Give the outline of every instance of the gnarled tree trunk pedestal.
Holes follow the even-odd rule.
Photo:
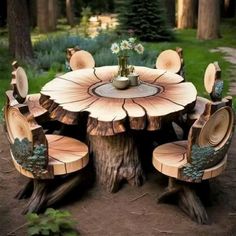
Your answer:
[[[170,202],[172,200],[177,201],[177,203],[181,210],[182,210],[194,221],[200,224],[207,224],[209,223],[208,216],[204,207],[194,188],[187,183],[183,182],[180,183],[182,184],[178,184],[177,181],[172,178],[169,178],[169,183],[167,188],[165,192],[161,194],[158,198],[158,203]]]
[[[132,136],[127,133],[122,133],[117,135],[109,136],[97,136],[89,135],[90,149],[93,154],[94,161],[94,165],[96,170],[96,177],[98,181],[106,187],[109,192],[114,192],[118,191],[120,184],[125,179],[129,184],[137,186],[141,185],[144,178],[143,172],[141,167],[141,163],[139,159],[137,147]]]
[[[73,189],[77,187],[82,183],[85,175],[82,169],[81,171],[75,174],[64,176],[58,176],[54,179],[47,179],[41,180],[37,179],[33,179],[26,183],[26,185],[19,192],[16,196],[17,199],[21,199],[25,198],[30,197],[22,213],[25,214],[29,212],[39,212],[52,205],[59,201]]]

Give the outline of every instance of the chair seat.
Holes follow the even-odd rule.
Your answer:
[[[178,141],[161,145],[156,148],[155,149],[153,153],[153,159],[152,159],[154,167],[160,172],[170,177],[173,177],[184,181],[186,179],[182,179],[181,176],[180,172],[182,167],[186,164],[187,164],[187,148],[188,142],[189,141],[186,140],[182,141]],[[211,168],[205,169],[204,172],[202,179],[207,179],[212,178],[219,175],[224,170],[226,166],[227,156],[225,156],[222,161],[213,167]]]
[[[59,135],[46,135],[48,142],[48,151],[49,163],[48,161],[49,168],[52,168],[54,175],[59,175],[68,174],[80,170],[88,164],[89,158],[88,153],[88,149],[87,145],[83,143],[78,140],[68,137]],[[14,157],[11,152],[14,165],[19,172],[29,178],[34,178],[32,173],[22,168],[16,161]]]
[[[194,108],[188,115],[188,120],[194,121],[198,119],[199,119],[200,116],[203,112],[205,108],[205,105],[210,102],[211,102],[211,101],[203,97],[197,96],[196,103]]]

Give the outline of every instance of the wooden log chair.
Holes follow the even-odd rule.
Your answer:
[[[40,93],[32,94],[28,94],[28,79],[26,73],[24,69],[18,65],[17,61],[13,61],[12,65],[13,67],[11,84],[12,88],[12,91],[7,91],[7,95],[10,100],[10,105],[15,106],[13,105],[22,104],[27,104],[31,113],[37,121],[38,123],[42,123],[49,120],[49,115],[48,111],[39,104]]]
[[[78,47],[77,50],[75,49],[68,53],[69,63],[69,67],[70,65],[71,70],[75,70],[87,68],[91,68],[95,67],[95,61],[92,55],[92,54],[87,51],[83,50],[78,50]]]
[[[174,73],[181,75],[184,79],[184,66],[183,53],[183,49],[178,47],[176,50],[172,50],[172,49],[165,50],[159,54],[156,60],[156,67],[157,69],[161,69]]]
[[[73,54],[77,51],[81,50],[79,46],[76,46],[72,48],[67,48],[66,51],[66,55],[65,66],[66,72],[72,71],[71,67],[70,66],[70,60]]]
[[[203,114],[194,123],[190,130],[187,140],[168,143],[161,145],[154,149],[153,154],[153,165],[158,171],[169,177],[169,183],[166,191],[159,196],[158,202],[166,202],[174,199],[182,210],[190,216],[192,220],[202,224],[209,223],[206,211],[198,195],[197,188],[206,185],[209,179],[219,176],[226,167],[227,153],[233,135],[234,117],[234,113],[231,107],[232,103],[232,99],[224,99],[221,101],[206,104]],[[204,192],[205,196],[206,199],[206,192]]]
[[[19,199],[31,197],[22,213],[33,212],[38,212],[55,203],[62,199],[66,195],[74,188],[83,181],[83,176],[85,171],[83,168],[87,165],[89,160],[88,151],[88,146],[78,140],[64,136],[58,135],[45,135],[41,126],[37,124],[28,107],[26,104],[13,107],[8,104],[5,107],[4,112],[7,134],[10,144],[10,151],[13,163],[18,172],[30,179],[30,180],[16,196]]]
[[[187,127],[185,127],[186,130],[190,130],[189,129],[196,120],[199,119],[205,108],[205,105],[211,101],[215,102],[216,101],[221,101],[222,97],[223,87],[223,81],[221,78],[221,70],[219,66],[218,62],[213,62],[208,65],[205,71],[204,76],[204,86],[206,91],[209,95],[211,99],[210,101],[209,99],[199,96],[197,96],[197,98],[196,103],[194,108],[191,112],[187,114],[187,119],[186,121]]]

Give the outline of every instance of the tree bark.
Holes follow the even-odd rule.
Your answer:
[[[190,28],[194,28],[196,27],[197,11],[197,5],[198,1],[196,0],[178,0],[178,17],[177,28],[183,29]]]
[[[49,31],[48,20],[48,0],[37,0],[37,25],[39,29],[40,34],[41,33],[45,33]]]
[[[74,25],[74,20],[73,5],[73,0],[66,0],[66,14],[68,23],[72,28]]]
[[[176,14],[175,0],[166,0],[165,2],[164,0],[167,14],[167,20],[171,27],[175,27],[176,25],[176,21],[175,12]]]
[[[220,1],[216,0],[209,0],[207,1],[203,0],[199,0],[198,20],[197,38],[200,39],[204,40],[211,39],[215,39],[220,37]]]
[[[56,0],[37,0],[37,23],[39,30],[40,33],[45,33],[56,30],[57,18],[57,5],[58,1]]]
[[[49,31],[54,31],[56,30],[57,20],[57,0],[49,0],[48,3],[48,15],[49,13],[48,22],[48,27]]]
[[[33,52],[31,40],[30,36],[29,15],[28,13],[26,0],[8,0],[8,7],[7,11],[8,15],[8,19],[9,39],[9,49],[11,54],[17,59],[24,59],[28,60],[32,58],[33,56]]]
[[[104,137],[105,136],[97,136],[89,135],[90,147],[92,153],[93,153],[95,169],[96,169],[96,177],[101,184],[105,185],[107,190],[110,192],[116,192],[120,189],[120,184],[125,180],[132,185],[138,186],[142,184],[144,177],[143,172],[141,166],[141,162],[139,159],[137,147],[135,143],[134,138],[129,134],[122,133],[117,135]]]

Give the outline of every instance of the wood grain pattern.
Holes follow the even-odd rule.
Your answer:
[[[89,114],[88,121],[88,131],[90,134],[108,136],[117,134],[125,131],[129,127],[136,130],[141,129],[156,130],[160,128],[162,121],[166,116],[174,118],[179,112],[183,112],[193,107],[196,99],[196,90],[192,83],[179,83],[184,80],[180,75],[161,70],[135,66],[135,72],[139,74],[141,83],[154,88],[158,87],[158,92],[150,95],[143,95],[140,99],[140,90],[134,91],[128,96],[122,95],[130,90],[119,91],[117,90],[113,98],[111,92],[107,97],[101,93],[96,93],[96,87],[106,84],[111,82],[117,72],[118,66],[106,66],[96,68],[73,71],[60,76],[54,79],[48,83],[42,88],[41,93],[40,104],[49,111],[51,118],[56,119],[67,124],[77,124],[79,114],[85,112]],[[104,86],[105,90],[110,86]]]
[[[70,59],[69,63],[72,70],[76,70],[84,68],[93,68],[95,66],[95,62],[93,56],[88,52],[83,50],[79,50],[74,53],[73,54]]]
[[[179,55],[176,51],[169,49],[170,50],[166,50],[162,52],[161,52],[157,58],[156,63],[156,68],[159,69],[163,69],[173,73],[177,73],[180,71],[181,67],[181,59]]]

